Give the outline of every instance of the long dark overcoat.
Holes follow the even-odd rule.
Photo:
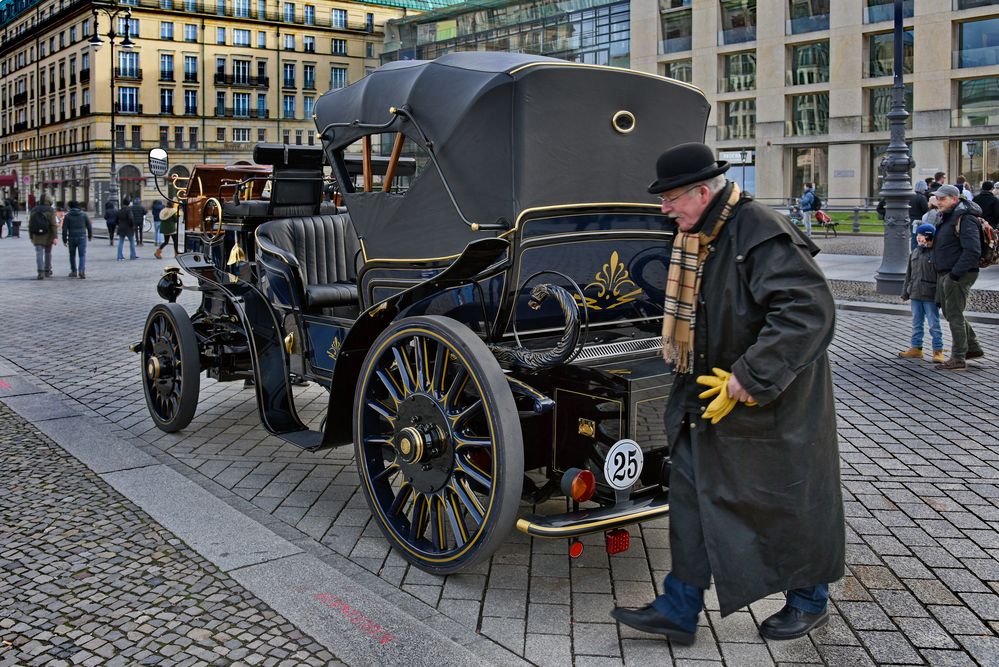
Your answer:
[[[681,511],[677,503],[696,502],[722,614],[726,615],[769,594],[838,580],[844,573],[845,531],[831,374],[826,350],[834,331],[834,303],[828,284],[812,256],[818,250],[791,222],[768,207],[743,196],[705,261],[696,319],[694,373],[677,376],[667,409],[666,423],[669,440],[674,443],[686,414],[698,415],[706,402],[696,397],[703,388],[694,379],[716,367],[731,370],[760,405],[756,408],[740,404],[717,425],[693,416],[691,435],[697,493],[696,499],[670,498],[673,511]],[[684,581],[682,568],[674,562],[673,572]]]

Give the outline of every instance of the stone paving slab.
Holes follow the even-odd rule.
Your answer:
[[[159,462],[124,439],[107,423],[83,416],[77,416],[36,422],[36,427],[93,471],[99,473],[105,473],[155,465]]]
[[[4,402],[26,419],[32,422],[37,423],[47,420],[59,419],[67,417],[74,417],[80,414],[77,410],[61,397],[47,393],[31,393],[4,397]]]
[[[639,605],[650,599],[669,567],[668,517],[633,529],[631,551],[609,559],[598,536],[586,537],[583,557],[570,561],[563,542],[535,540],[514,532],[491,560],[461,575],[440,579],[415,570],[388,549],[360,493],[350,447],[311,454],[286,445],[261,429],[250,390],[204,379],[195,421],[183,433],[163,434],[153,426],[146,413],[135,356],[126,351],[157,298],[154,288],[159,266],[150,260],[116,264],[95,245],[87,281],[20,281],[6,276],[33,274],[33,254],[15,242],[0,246],[0,262],[9,269],[0,279],[0,354],[42,386],[53,388],[202,486],[270,518],[277,532],[320,560],[353,567],[380,582],[379,593],[431,627],[450,619],[486,642],[538,664],[771,664],[871,664],[910,660],[915,664],[995,664],[999,584],[999,440],[994,414],[977,407],[999,395],[999,326],[974,325],[988,355],[964,373],[940,374],[928,362],[897,359],[909,338],[909,317],[840,311],[831,348],[847,523],[847,576],[832,587],[831,623],[809,637],[790,643],[760,642],[752,627],[782,605],[774,595],[727,619],[704,615],[695,647],[680,647],[613,625],[606,614],[616,604]],[[74,312],[73,320],[44,322],[46,332],[53,341],[80,334],[94,344],[67,352],[66,362],[54,367],[50,354],[28,344],[40,302],[48,312]],[[320,387],[295,388],[298,410],[315,426],[324,414],[328,397]],[[193,312],[200,298],[184,293],[178,303]],[[717,601],[709,590],[707,611],[717,612]]]

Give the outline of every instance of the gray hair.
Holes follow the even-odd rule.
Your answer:
[[[722,173],[711,178],[696,184],[697,187],[702,186],[706,186],[712,194],[716,194],[726,187],[727,180]]]

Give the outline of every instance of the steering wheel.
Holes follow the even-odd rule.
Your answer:
[[[209,244],[214,243],[224,235],[222,224],[222,205],[219,199],[212,197],[206,201],[202,210],[202,217],[201,230],[205,237],[205,242]],[[214,208],[214,218],[209,212],[211,208]]]

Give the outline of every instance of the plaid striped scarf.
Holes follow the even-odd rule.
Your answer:
[[[727,221],[735,204],[739,201],[740,190],[737,184],[731,182],[731,190],[723,207],[713,226],[707,221],[700,227],[711,229],[710,236],[702,232],[690,233],[678,231],[673,243],[667,280],[662,334],[663,338],[662,354],[666,362],[674,362],[676,373],[690,373],[692,369],[691,359],[694,351],[694,335],[696,319],[696,305],[702,279],[704,259],[708,256],[710,244],[715,240]]]

